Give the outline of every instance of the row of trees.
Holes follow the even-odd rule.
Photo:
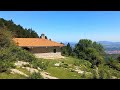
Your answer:
[[[82,59],[87,60],[92,63],[93,67],[94,65],[98,66],[99,64],[104,62],[104,54],[105,54],[103,46],[100,44],[95,43],[97,42],[93,42],[90,40],[86,39],[83,39],[79,40],[79,41],[75,46],[73,49],[68,42],[67,46],[63,47],[62,50],[62,55],[75,57],[78,58]]]
[[[8,21],[2,18],[0,18],[0,28],[5,28],[10,31],[11,31],[14,37],[21,38],[38,38],[39,36],[38,35],[34,30],[30,29],[23,28],[21,25],[16,25],[12,20],[8,20]]]
[[[24,28],[20,25],[16,25],[12,20],[8,20],[8,21],[2,18],[0,18],[0,29],[4,28],[6,28],[6,30],[10,31],[12,33],[13,37],[20,38],[41,38],[41,36],[40,36],[31,28],[28,29]],[[45,38],[46,39],[48,39],[46,35]],[[49,40],[51,40],[50,38]],[[4,30],[5,29],[3,29],[3,30]],[[41,33],[41,35],[42,35],[42,34]]]

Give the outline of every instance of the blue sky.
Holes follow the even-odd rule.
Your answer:
[[[120,42],[120,11],[0,11],[0,18],[3,18],[7,20],[13,19],[14,23],[19,24],[25,28],[31,28],[36,31],[39,35],[42,33],[46,34],[48,38],[51,38],[52,40],[59,41],[78,42],[80,38],[81,39],[90,39],[94,41],[109,41]]]

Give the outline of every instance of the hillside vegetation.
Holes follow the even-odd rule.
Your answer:
[[[35,63],[37,62],[37,60],[34,55],[33,55],[29,52],[20,48],[16,46],[12,40],[12,36],[10,32],[9,30],[8,32],[8,30],[4,28],[5,29],[0,29],[0,76],[1,76],[0,78],[4,78],[3,75],[8,76],[8,75],[11,76],[12,76],[11,74],[11,69],[15,69],[16,67],[14,63],[18,61],[21,61],[28,62],[33,65],[32,67],[34,67]],[[15,76],[21,77],[22,79],[21,75],[16,75],[18,76],[15,75],[17,74],[13,75]],[[23,77],[25,78],[24,75]],[[9,77],[5,77],[7,78]],[[12,78],[14,77],[12,77],[10,77]]]
[[[82,39],[76,44],[74,48],[71,48],[71,46],[69,43],[64,47],[62,49],[62,55],[66,57],[63,59],[51,60],[53,59],[38,59],[31,53],[17,46],[16,45],[12,40],[13,37],[20,37],[24,38],[26,37],[31,38],[29,37],[35,38],[39,37],[38,36],[36,32],[31,29],[32,30],[22,28],[22,26],[14,24],[12,20],[9,20],[7,21],[1,18],[0,21],[0,78],[8,79],[12,78],[21,79],[44,79],[48,78],[68,79],[119,79],[120,77],[120,55],[119,55],[114,58],[110,57],[112,56],[107,57],[107,61],[106,59],[106,55],[104,49],[102,45],[87,39]]]
[[[110,79],[114,77],[115,78],[120,78],[120,55],[119,55],[115,58],[112,57],[105,54],[105,51],[102,45],[87,39],[82,39],[74,46],[76,47],[72,48],[71,47],[69,43],[64,47],[62,49],[62,55],[69,57],[76,58],[78,59],[78,62],[81,62],[82,59],[85,63],[87,61],[92,65],[85,65],[87,66],[91,66],[85,70],[90,70],[88,69],[92,70],[90,71],[94,76],[94,78],[101,79]],[[80,63],[77,63],[77,65],[80,65]],[[81,65],[84,65],[82,62]]]
[[[28,28],[30,29],[23,28],[21,25],[17,25],[11,20],[6,20],[2,18],[0,18],[0,28],[6,28],[7,30],[12,32],[13,37],[22,38],[38,38],[39,37],[37,33],[32,29]]]

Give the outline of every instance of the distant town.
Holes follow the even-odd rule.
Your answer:
[[[120,54],[120,50],[115,50],[113,51],[106,51],[107,54]]]

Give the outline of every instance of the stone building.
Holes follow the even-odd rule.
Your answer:
[[[41,38],[15,38],[13,39],[18,46],[29,51],[30,52],[35,54],[44,53],[55,53],[53,54],[57,53],[61,53],[61,47],[65,46],[64,45],[57,42],[55,42],[51,40],[45,39],[45,35],[43,34],[41,34]]]

